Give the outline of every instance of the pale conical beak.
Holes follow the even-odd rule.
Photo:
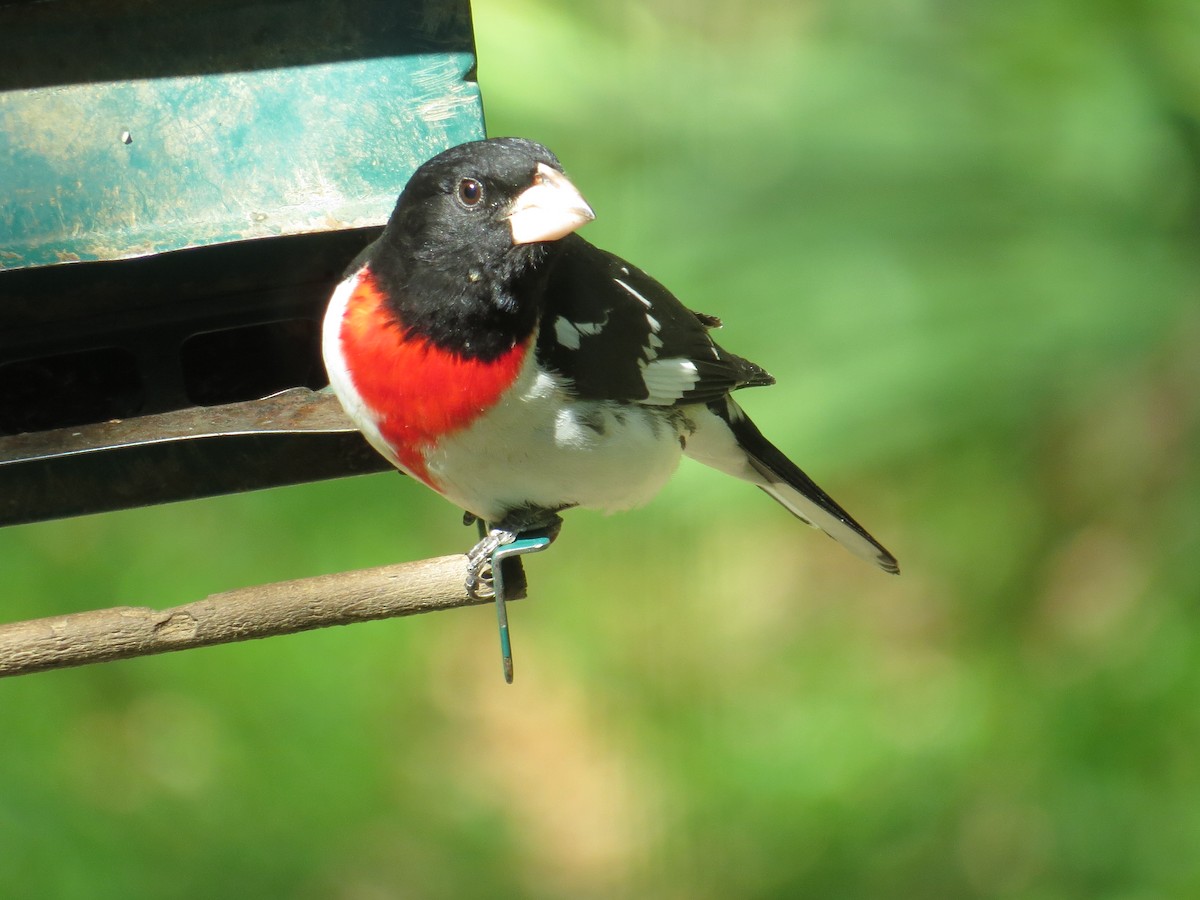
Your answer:
[[[514,245],[551,241],[564,237],[596,217],[576,187],[563,174],[543,163],[539,163],[533,184],[522,192],[514,201],[508,216]]]

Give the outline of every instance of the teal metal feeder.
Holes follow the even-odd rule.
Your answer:
[[[319,351],[319,324],[326,300],[346,265],[385,222],[400,189],[420,162],[449,146],[484,136],[468,0],[177,0],[171,3],[46,0],[0,3],[0,319],[0,525],[382,470],[388,467],[350,427],[327,391]]]

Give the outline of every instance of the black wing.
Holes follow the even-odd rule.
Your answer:
[[[740,387],[772,384],[775,380],[760,367],[719,347],[708,334],[708,329],[720,325],[719,319],[690,311],[656,280],[618,257],[596,248],[575,234],[562,239],[560,252],[550,272],[537,349],[542,364],[572,380],[576,394],[582,398],[640,402],[647,405],[671,406],[715,400]]]

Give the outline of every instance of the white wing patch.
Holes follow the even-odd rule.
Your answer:
[[[648,396],[639,402],[653,406],[670,406],[677,402],[689,391],[693,389],[699,380],[699,372],[695,363],[685,358],[658,359],[658,350],[665,345],[659,334],[662,327],[661,322],[651,314],[652,302],[622,279],[613,280],[646,308],[645,320],[649,330],[645,345],[642,349],[643,360],[639,360],[642,377]]]
[[[651,302],[635,289],[625,282],[619,279],[614,279],[616,283],[638,300],[649,310],[652,306]]]
[[[651,302],[638,291],[625,282],[619,279],[613,280],[646,307],[645,320],[649,329],[646,345],[641,350],[646,362],[654,362],[657,358],[659,349],[665,345],[659,335],[661,324],[649,311],[652,307]],[[621,269],[627,274],[627,270]]]
[[[555,336],[558,343],[565,348],[572,350],[579,350],[582,336],[593,336],[599,334],[607,322],[607,316],[605,321],[594,323],[574,323],[564,317],[560,316],[554,321]]]
[[[682,398],[684,394],[694,388],[699,379],[699,373],[696,365],[690,360],[682,358],[654,359],[639,363],[648,396],[639,402],[648,405],[656,405],[667,406],[672,405]]]

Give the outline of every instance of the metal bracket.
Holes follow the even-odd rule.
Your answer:
[[[497,548],[493,553],[491,559],[493,586],[497,615],[504,676],[506,683],[512,683],[514,675],[512,651],[506,604],[506,595],[502,562],[509,558],[541,551],[550,546],[551,539],[543,534],[531,537],[522,537],[509,544]]]
[[[393,467],[369,446],[346,417],[332,392],[298,388],[259,400],[213,407],[196,408],[43,432],[0,436],[0,526],[343,476],[386,471]]]

